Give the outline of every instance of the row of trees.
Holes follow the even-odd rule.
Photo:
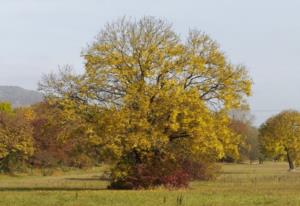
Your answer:
[[[79,168],[91,166],[100,161],[98,157],[96,148],[91,148],[85,129],[81,126],[82,122],[78,119],[68,120],[65,117],[65,112],[59,107],[48,102],[43,102],[30,107],[13,109],[9,103],[0,103],[0,171],[10,173],[26,168],[26,166],[45,168],[62,166],[79,167]],[[93,156],[95,158],[89,158]]]
[[[125,18],[106,26],[91,45],[83,53],[85,64],[85,73],[76,74],[68,67],[55,74],[45,75],[39,86],[40,90],[45,96],[45,101],[30,108],[12,110],[9,105],[2,103],[0,133],[1,140],[0,155],[2,168],[10,168],[10,161],[25,161],[35,166],[45,167],[57,164],[80,167],[104,161],[111,163],[111,188],[147,188],[162,185],[176,187],[186,186],[190,180],[214,178],[217,168],[214,163],[221,160],[237,160],[247,157],[252,161],[258,156],[258,144],[257,133],[250,120],[243,111],[246,106],[245,98],[250,95],[252,82],[243,66],[231,64],[219,47],[217,43],[199,31],[190,31],[186,41],[182,41],[169,24],[164,21],[150,17],[146,17],[134,22]]]
[[[74,119],[70,119],[63,108],[58,104],[48,101],[36,104],[30,107],[13,109],[10,103],[4,102],[0,103],[1,133],[2,148],[1,153],[2,158],[1,161],[2,165],[1,170],[5,172],[12,172],[17,169],[18,164],[26,162],[28,164],[38,168],[68,166],[81,168],[91,166],[109,160],[109,154],[105,154],[104,151],[99,149],[99,145],[89,137],[90,133],[88,129],[87,122],[82,122],[81,118]],[[240,136],[240,143],[238,146],[238,155],[231,156],[230,153],[222,160],[229,161],[253,161],[259,159],[258,137],[256,128],[253,127],[246,111],[235,111],[231,118],[229,126],[235,134]]]

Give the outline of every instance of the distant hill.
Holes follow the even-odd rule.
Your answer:
[[[5,101],[11,102],[14,107],[25,106],[31,105],[39,102],[43,100],[43,95],[36,91],[28,90],[15,86],[0,86],[0,102]]]

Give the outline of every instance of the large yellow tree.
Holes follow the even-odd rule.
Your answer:
[[[228,127],[229,122],[228,113],[231,109],[241,107],[246,103],[245,98],[251,91],[251,81],[244,66],[231,64],[217,44],[205,34],[194,30],[189,32],[187,39],[183,41],[172,29],[171,25],[161,20],[151,17],[146,17],[136,21],[132,21],[125,18],[107,25],[100,33],[96,39],[83,53],[85,61],[85,73],[79,76],[73,75],[70,71],[64,72],[57,76],[53,74],[46,77],[40,85],[41,90],[45,92],[46,96],[70,100],[73,108],[83,114],[98,125],[90,130],[99,145],[104,145],[117,160],[126,164],[113,173],[113,181],[120,181],[130,174],[132,165],[146,164],[158,156],[177,162],[187,159],[194,161],[215,161],[223,157],[227,152],[237,156],[239,139]],[[88,108],[92,108],[92,116]]]

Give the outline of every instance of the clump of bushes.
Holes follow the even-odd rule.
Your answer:
[[[95,165],[95,161],[92,158],[85,154],[80,154],[76,155],[73,159],[72,157],[71,162],[70,165],[73,167],[79,168],[81,169],[91,167],[94,165]]]
[[[175,188],[183,188],[188,187],[189,182],[192,180],[210,180],[215,178],[219,171],[220,167],[212,163],[206,161],[198,162],[187,159],[183,160],[176,160],[171,158],[160,156],[156,156],[155,158],[140,162],[132,161],[127,157],[122,159],[113,169],[111,175],[111,185],[107,188],[114,189],[149,189],[154,188],[159,186],[163,186],[170,189]]]

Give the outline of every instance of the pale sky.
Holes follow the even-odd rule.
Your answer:
[[[137,18],[147,15],[163,18],[174,24],[174,29],[184,37],[190,28],[196,28],[205,32],[220,43],[222,49],[233,63],[241,63],[246,65],[254,82],[253,95],[249,100],[252,111],[256,119],[254,124],[258,125],[271,115],[283,109],[300,109],[300,46],[300,0],[146,0],[0,0],[0,85],[15,85],[30,89],[35,89],[42,74],[57,70],[58,66],[67,64],[72,65],[78,72],[83,69],[80,53],[83,48],[94,39],[105,23],[115,20],[124,15]]]

